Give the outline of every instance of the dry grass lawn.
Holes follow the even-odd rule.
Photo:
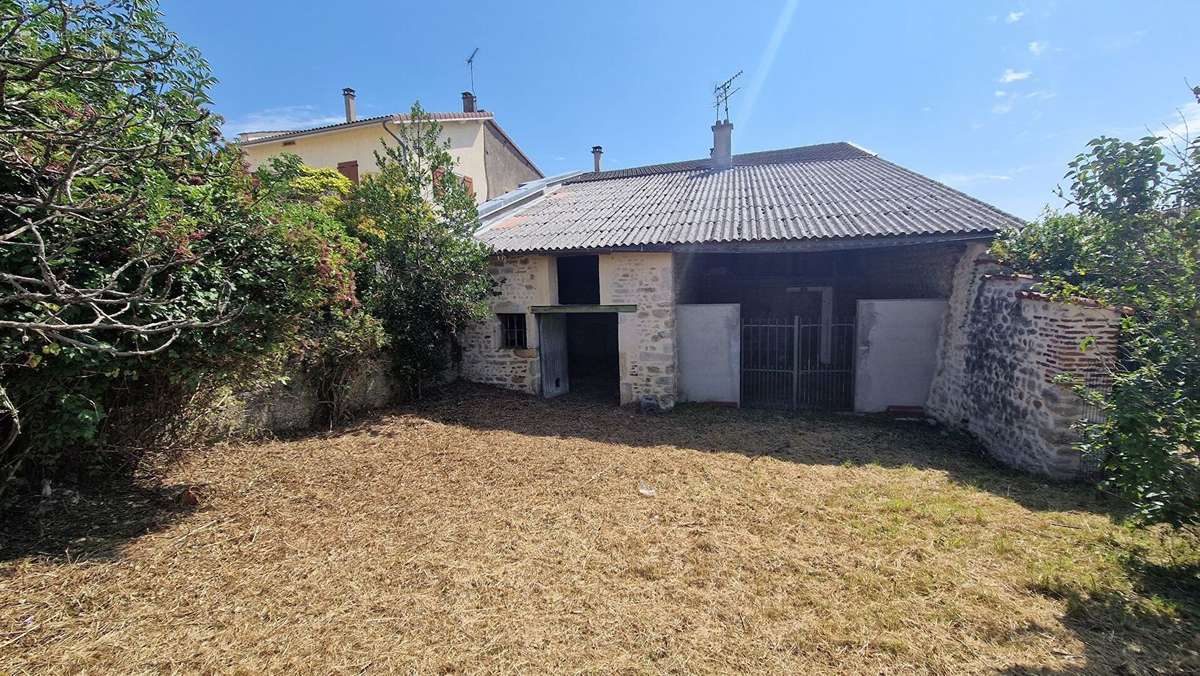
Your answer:
[[[103,497],[58,495],[33,522],[2,525],[5,550],[0,566],[0,672],[136,672],[637,671],[1132,673],[1200,671],[1200,555],[1187,543],[1122,529],[1096,495],[1080,487],[1048,483],[1001,469],[976,454],[967,440],[918,424],[838,416],[792,417],[691,406],[657,418],[574,400],[549,402],[478,387],[457,386],[418,406],[398,409],[332,435],[211,449],[170,470],[164,488],[129,488]],[[199,505],[181,507],[167,497],[187,487],[200,496]],[[655,498],[639,494],[640,482],[655,489]]]

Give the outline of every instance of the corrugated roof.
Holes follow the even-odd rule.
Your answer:
[[[1023,223],[1020,219],[928,178],[887,161],[848,143],[833,143],[734,156],[732,169],[712,170],[708,159],[582,174],[525,208],[486,221],[476,236],[500,253],[623,248],[627,247],[925,235],[984,235]]]
[[[520,184],[517,188],[485,202],[478,206],[477,211],[479,218],[484,221],[489,220],[504,210],[513,208],[522,203],[544,194],[545,189],[560,185],[584,172],[580,171],[572,171],[550,177],[545,177]]]

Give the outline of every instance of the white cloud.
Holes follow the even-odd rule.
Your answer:
[[[1013,109],[1013,104],[1010,99],[996,104],[992,107],[992,112],[996,114],[1006,114]]]
[[[936,180],[951,186],[962,187],[983,183],[1002,182],[1012,180],[1011,176],[999,174],[977,173],[947,173],[936,176]]]
[[[1047,90],[1035,90],[1024,94],[1025,98],[1037,100],[1047,100],[1055,98],[1057,95],[1055,92]]]
[[[1200,102],[1191,102],[1178,109],[1172,116],[1172,121],[1163,124],[1163,128],[1153,133],[1166,137],[1166,143],[1176,142],[1186,139],[1195,139],[1200,137]]]
[[[1009,12],[1005,18],[1005,22],[1011,24],[1015,23],[1021,20],[1025,13],[1026,12],[1020,11],[1013,11]]]
[[[344,122],[344,115],[323,115],[311,104],[270,108],[252,112],[238,118],[227,120],[223,127],[223,132],[230,136],[249,131],[278,131],[303,129]]]
[[[930,106],[923,106],[921,109],[922,112],[930,112],[934,109]]]
[[[1127,34],[1104,37],[1101,41],[1101,46],[1108,50],[1120,50],[1135,46],[1141,43],[1147,35],[1148,31],[1144,29],[1138,29]]]
[[[1040,41],[1031,41],[1028,45],[1028,49],[1031,54],[1036,57],[1042,55],[1047,48],[1047,43]]]
[[[994,92],[994,96],[998,98],[1007,96],[1007,92],[1004,90],[997,90]]]
[[[1029,71],[1016,71],[1008,67],[1004,72],[998,81],[1005,84],[1028,79],[1033,74]]]

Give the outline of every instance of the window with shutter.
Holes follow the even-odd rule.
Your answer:
[[[358,165],[357,161],[338,162],[337,171],[347,178],[353,183],[357,184],[359,182]]]

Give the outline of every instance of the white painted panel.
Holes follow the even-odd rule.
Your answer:
[[[680,401],[740,403],[740,304],[685,304],[676,306],[676,321]]]
[[[855,393],[855,410],[862,412],[881,412],[892,406],[925,406],[936,363],[937,346],[947,306],[946,300],[903,299],[899,300],[858,300],[857,305],[857,343]]]

